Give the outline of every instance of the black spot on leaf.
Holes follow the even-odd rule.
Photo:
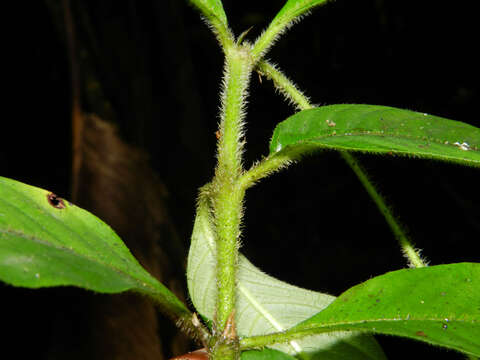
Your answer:
[[[65,204],[63,199],[59,197],[55,194],[53,193],[48,193],[47,196],[48,203],[55,208],[59,209],[63,209],[65,208]]]

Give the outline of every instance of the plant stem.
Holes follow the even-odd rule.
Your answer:
[[[374,201],[399,242],[403,252],[409,263],[410,267],[423,267],[427,266],[421,258],[418,252],[409,240],[406,234],[402,229],[400,224],[394,217],[392,212],[386,204],[381,194],[376,189],[361,166],[352,155],[346,152],[340,152],[343,158],[352,169],[370,196]]]
[[[189,2],[197,8],[201,12],[210,28],[217,38],[220,44],[222,49],[224,50],[233,45],[234,41],[233,35],[228,25],[228,22],[223,7],[220,1],[220,6],[212,6],[211,2],[202,0],[190,0]]]
[[[269,79],[273,81],[276,89],[286,98],[288,102],[294,106],[299,110],[303,110],[315,107],[310,104],[308,97],[299,90],[296,85],[281,72],[277,69],[275,65],[268,62],[269,61],[262,60],[257,64],[256,69],[260,75],[265,75]]]
[[[258,37],[253,46],[252,51],[252,57],[255,63],[263,58],[270,48],[280,36],[294,24],[300,20],[302,16],[308,13],[308,11],[314,7],[326,4],[328,0],[322,0],[320,1],[287,1],[283,8],[280,10],[264,32]],[[297,3],[294,5],[291,3]]]
[[[355,173],[385,218],[392,231],[399,242],[403,252],[411,267],[424,267],[426,265],[415,248],[411,243],[402,227],[386,204],[383,198],[376,189],[365,171],[356,160],[354,156],[346,152],[340,152],[343,158]],[[257,65],[258,72],[272,80],[277,90],[284,95],[287,100],[295,105],[300,110],[306,110],[313,107],[310,103],[308,98],[280,71],[273,65],[265,61],[260,61]],[[243,177],[245,187],[253,186],[254,182],[287,165],[294,159],[291,155],[288,159],[281,154],[270,156],[246,172]]]
[[[217,240],[217,282],[216,331],[223,332],[228,318],[235,308],[236,270],[238,255],[238,244],[240,233],[240,225],[242,214],[242,206],[244,195],[243,189],[237,185],[237,180],[242,172],[243,124],[245,98],[248,86],[249,75],[252,69],[248,47],[238,46],[225,48],[226,62],[223,83],[221,123],[220,121],[218,148],[218,162],[213,183],[215,195],[213,199]]]

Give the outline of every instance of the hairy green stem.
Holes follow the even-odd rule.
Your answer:
[[[276,17],[271,22],[267,28],[257,39],[252,49],[252,57],[255,63],[262,59],[278,38],[294,24],[300,20],[304,16],[314,7],[326,4],[328,0],[322,0],[320,1],[296,1],[296,3],[287,1],[283,8],[278,13]]]
[[[234,37],[228,25],[228,22],[222,6],[216,9],[213,9],[211,4],[208,3],[208,1],[200,0],[189,0],[189,2],[199,10],[203,14],[204,18],[219,42],[223,50],[227,49],[234,44]]]
[[[273,155],[257,163],[244,173],[239,180],[239,185],[244,191],[255,184],[259,180],[289,165],[294,160],[291,156],[287,155],[281,155],[277,156]]]
[[[308,97],[299,90],[297,86],[272,64],[265,60],[262,60],[257,64],[256,69],[259,74],[267,77],[267,79],[272,80],[276,89],[285,97],[288,102],[294,106],[299,110],[303,110],[315,107],[310,104]]]
[[[314,107],[310,102],[307,96],[301,92],[293,82],[286,76],[274,65],[268,62],[269,61],[261,60],[256,66],[260,73],[264,75],[268,78],[273,80],[274,85],[276,89],[286,97],[289,102],[293,102],[298,108],[300,110],[304,110],[309,109]]]
[[[283,24],[278,22],[272,21],[268,28],[262,33],[256,41],[253,47],[252,52],[252,56],[255,62],[262,58],[274,43],[277,38],[284,32],[287,24]]]
[[[373,185],[366,172],[356,160],[354,156],[346,152],[340,152],[343,158],[355,173],[385,218],[392,231],[399,242],[403,252],[411,267],[424,267],[426,264],[408,238],[400,223],[395,218],[382,197]],[[295,104],[298,109],[303,110],[309,109],[313,107],[310,103],[308,98],[280,71],[274,65],[262,60],[256,66],[257,71],[261,74],[272,80],[277,90],[284,95],[288,101]],[[284,156],[274,155],[269,157],[253,167],[243,175],[243,181],[246,187],[252,186],[254,182],[289,164],[293,160]]]
[[[233,46],[226,50],[226,59],[223,82],[223,89],[221,103],[221,119],[218,136],[218,164],[216,170],[216,177],[223,180],[228,178],[233,182],[242,171],[242,166],[241,162],[243,145],[242,141],[243,133],[243,124],[245,101],[251,68],[248,47],[242,47]]]
[[[243,123],[245,99],[248,86],[249,76],[252,68],[249,53],[249,47],[233,46],[225,49],[226,59],[222,98],[222,112],[219,132],[218,151],[218,162],[213,182],[214,192],[213,204],[215,217],[215,223],[217,242],[217,290],[216,323],[217,331],[222,332],[230,315],[235,310],[236,271],[238,256],[238,246],[244,191],[237,185],[237,181],[242,171]]]
[[[399,242],[403,252],[409,263],[410,267],[425,267],[426,265],[415,248],[407,237],[400,224],[394,217],[392,212],[386,204],[381,194],[376,189],[368,177],[366,172],[352,155],[346,152],[341,152],[341,156],[353,170],[364,187],[377,206]]]

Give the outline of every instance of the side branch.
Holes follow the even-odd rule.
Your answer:
[[[360,165],[352,154],[345,152],[340,152],[343,158],[355,173],[366,190],[374,201],[399,242],[403,252],[408,261],[410,267],[424,267],[426,264],[408,238],[400,223],[395,218],[382,197],[373,184],[365,171]],[[285,96],[289,102],[293,103],[298,110],[305,110],[313,107],[310,103],[308,98],[282,73],[273,65],[265,61],[261,61],[256,65],[256,69],[260,74],[272,79],[277,90]],[[286,158],[286,154],[280,157],[281,153],[268,157],[245,173],[242,178],[245,188],[252,186],[254,182],[286,166],[292,161],[294,157]]]

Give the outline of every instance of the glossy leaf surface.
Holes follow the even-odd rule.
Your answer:
[[[264,273],[249,262],[244,256],[240,255],[237,277],[237,296],[236,319],[237,331],[240,336],[260,335],[285,330],[323,309],[335,299],[331,296],[303,289],[278,280]],[[216,243],[208,206],[201,200],[197,213],[188,260],[187,277],[190,297],[197,311],[206,318],[213,319],[215,311],[216,288],[215,265]],[[301,352],[320,353],[324,359],[341,359],[340,354],[344,358],[367,359],[384,359],[383,352],[373,338],[369,336],[359,336],[349,333],[337,333],[333,334],[323,334],[291,342],[287,344],[276,344],[275,348],[290,354]]]
[[[115,293],[131,290],[149,295],[156,299],[170,315],[183,316],[189,313],[185,306],[170,291],[144,270],[113,230],[92,214],[47,191],[9,179],[0,177],[0,280],[15,286],[34,288],[57,286],[76,286],[102,293]]]
[[[360,330],[406,337],[462,351],[480,357],[480,263],[460,263],[458,264],[441,265],[422,268],[401,270],[388,273],[369,280],[346,291],[324,310],[290,330],[289,333],[311,334],[336,330]]]
[[[310,151],[322,149],[330,149],[394,155],[412,156],[459,163],[465,165],[480,167],[480,129],[464,123],[426,114],[389,107],[372,105],[331,105],[302,111],[281,122],[275,129],[270,145],[270,154],[283,153],[292,153],[294,157]]]

